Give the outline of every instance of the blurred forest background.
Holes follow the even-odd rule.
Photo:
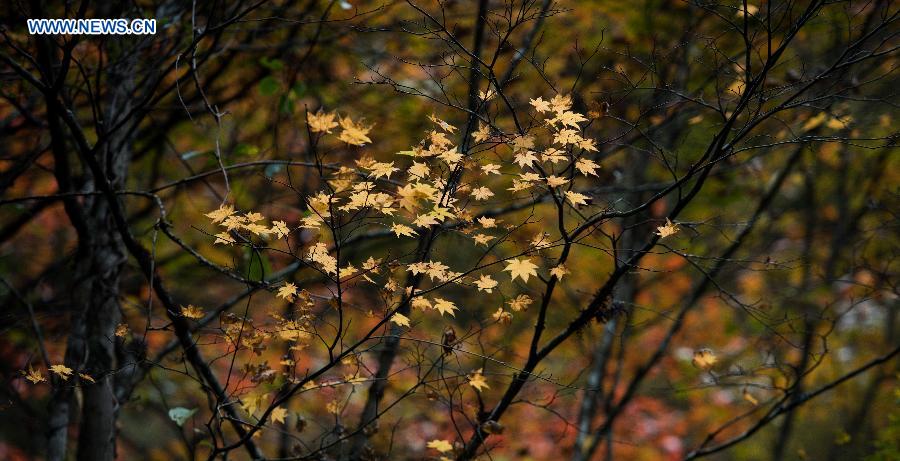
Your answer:
[[[330,1],[326,0],[134,0],[126,2],[12,0],[0,11],[0,137],[0,416],[0,460],[323,459],[664,460],[900,460],[900,370],[898,85],[900,7],[892,0],[559,0]],[[156,18],[155,36],[28,36],[25,18],[119,18]]]

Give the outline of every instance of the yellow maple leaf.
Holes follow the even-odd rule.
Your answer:
[[[497,222],[496,219],[492,218],[485,217],[481,217],[477,219],[478,222],[483,228],[487,229],[491,228],[496,227]]]
[[[695,351],[692,359],[692,364],[696,367],[702,369],[707,370],[711,368],[716,364],[718,360],[714,352],[708,348],[700,349]]]
[[[559,144],[564,145],[576,145],[581,143],[585,140],[579,133],[577,129],[565,128],[567,129],[562,129],[554,135],[554,139],[553,142]]]
[[[822,112],[807,120],[806,122],[802,127],[802,131],[809,131],[816,128],[827,120],[829,116],[826,112]]]
[[[585,150],[590,151],[597,152],[598,149],[594,140],[590,139],[582,139],[576,144],[581,148]]]
[[[277,293],[277,297],[292,302],[297,293],[297,287],[292,283],[286,282],[283,286],[279,288]]]
[[[282,323],[276,334],[283,339],[289,341],[299,342],[309,337],[311,333],[304,326],[296,321],[291,320]]]
[[[587,199],[590,198],[586,195],[572,191],[566,191],[565,194],[566,199],[568,199],[572,205],[576,207],[582,205],[587,205]]]
[[[192,319],[199,319],[203,318],[204,314],[203,309],[192,305],[185,306],[187,307],[182,306],[180,314],[184,317]]]
[[[550,162],[554,164],[561,162],[567,159],[566,153],[564,151],[551,147],[545,150],[541,155],[542,162]]]
[[[25,379],[33,384],[37,384],[42,382],[46,382],[46,378],[42,375],[40,371],[35,370],[30,364],[27,371],[23,370],[21,372]]]
[[[476,234],[472,236],[472,237],[476,244],[480,244],[487,245],[493,238],[494,237],[484,234]]]
[[[436,439],[428,442],[427,444],[427,448],[434,449],[441,453],[445,453],[449,452],[453,450],[453,446],[449,441],[445,440],[440,440]]]
[[[365,271],[376,273],[379,272],[379,266],[381,263],[381,259],[376,259],[371,256],[365,261],[364,261],[362,266]]]
[[[492,293],[492,289],[498,285],[498,282],[489,276],[484,274],[482,274],[479,279],[474,282],[477,287],[479,291],[484,291],[488,293]]]
[[[278,423],[285,423],[286,415],[287,417],[288,411],[284,408],[279,406],[279,407],[274,408],[270,414],[272,421]]]
[[[231,245],[237,241],[227,232],[222,232],[215,235],[216,239],[214,244],[220,244]]]
[[[412,263],[407,266],[408,269],[413,275],[417,275],[421,273],[424,273],[428,271],[428,263],[424,262],[418,262],[416,263]]]
[[[404,315],[399,313],[394,313],[391,318],[390,321],[400,326],[406,327],[410,327],[410,319]]]
[[[447,277],[447,271],[450,268],[439,261],[429,261],[426,265],[425,273],[433,280],[445,280]]]
[[[533,302],[532,298],[525,294],[521,294],[507,302],[511,310],[518,312],[527,309]]]
[[[56,364],[49,367],[49,371],[59,376],[64,380],[68,380],[73,373],[72,369],[62,364]]]
[[[244,226],[245,229],[249,231],[255,235],[265,236],[269,233],[269,228],[261,224],[255,223],[251,223]]]
[[[267,399],[268,393],[249,393],[241,399],[241,408],[251,416],[262,407],[264,403]]]
[[[601,166],[595,162],[591,160],[582,158],[577,161],[575,165],[576,169],[587,177],[591,175],[596,176],[600,176],[594,171]]]
[[[265,218],[261,213],[255,212],[249,212],[244,216],[244,220],[248,223],[255,223],[264,220]]]
[[[522,278],[523,282],[527,283],[529,276],[537,276],[536,268],[539,267],[527,259],[513,259],[507,262],[507,267],[503,270],[509,272],[513,281],[518,277]]]
[[[439,224],[439,222],[431,213],[422,214],[417,216],[413,223],[415,225],[418,227],[428,227],[432,225]]]
[[[472,133],[472,136],[475,141],[475,143],[479,143],[484,141],[490,138],[490,128],[487,124],[479,123],[479,129]]]
[[[376,179],[384,177],[389,179],[391,174],[399,169],[394,167],[394,162],[375,162],[368,168],[372,171],[372,176]]]
[[[327,113],[319,109],[317,113],[308,115],[308,122],[310,130],[314,132],[320,132],[331,133],[331,129],[337,127],[338,123],[334,121],[336,114],[332,113]]]
[[[485,187],[479,187],[472,190],[472,196],[477,200],[485,200],[495,195],[489,188]]]
[[[523,181],[515,178],[512,182],[511,187],[505,189],[512,192],[518,192],[522,191],[527,190],[533,186],[533,184],[527,181]]]
[[[457,128],[442,120],[438,118],[432,113],[429,117],[430,120],[441,127],[445,131],[449,133],[456,132]]]
[[[129,329],[128,325],[124,323],[119,323],[116,328],[114,335],[117,337],[124,337],[128,335]]]
[[[479,369],[468,375],[468,384],[473,387],[480,392],[484,389],[489,387],[482,373],[483,369]]]
[[[567,126],[577,128],[579,123],[587,120],[588,119],[578,113],[573,112],[569,111],[563,111],[559,112],[555,118],[548,120],[548,123],[552,124],[559,123],[563,126]]]
[[[497,309],[497,310],[493,315],[492,313],[492,318],[497,322],[501,324],[507,324],[511,323],[512,319],[512,314],[506,311],[502,307]]]
[[[848,128],[853,121],[853,117],[849,115],[844,115],[839,117],[835,116],[830,117],[825,126],[833,130],[837,130],[841,129]]]
[[[541,97],[534,99],[530,99],[530,104],[537,112],[542,113],[547,112],[551,110],[550,103],[546,101]]]
[[[666,225],[657,227],[657,234],[662,238],[664,238],[675,234],[679,231],[679,227],[671,222],[667,217],[666,220]]]
[[[233,206],[223,204],[217,209],[204,215],[210,218],[214,223],[218,223],[222,222],[227,218],[234,214],[234,210]]]
[[[563,277],[569,273],[569,270],[562,265],[560,264],[550,270],[551,275],[556,276],[560,281]]]
[[[280,239],[289,234],[291,232],[287,226],[286,222],[282,221],[274,221],[272,227],[268,229],[268,233],[276,234],[276,238]]]
[[[340,120],[340,125],[342,129],[339,139],[351,145],[362,146],[368,143],[372,143],[371,139],[367,136],[372,127],[368,125],[368,127],[358,124],[348,117],[342,117]]]
[[[409,226],[402,224],[396,223],[392,225],[391,230],[395,233],[398,238],[402,236],[414,237],[417,234],[413,228]]]
[[[326,410],[330,413],[337,415],[341,413],[341,403],[339,400],[335,399],[330,402],[326,405]]]
[[[307,255],[311,260],[321,265],[327,274],[337,274],[337,262],[336,258],[328,254],[328,245],[323,242],[319,242],[309,248]]]
[[[558,94],[550,100],[550,104],[553,111],[558,113],[569,109],[572,105],[572,98],[568,95],[564,95]]]
[[[448,313],[452,316],[456,316],[454,311],[457,309],[453,302],[440,298],[435,298],[434,300],[435,302],[433,307],[440,312],[442,316],[446,313]]]
[[[531,166],[539,160],[535,155],[533,151],[527,150],[523,150],[514,155],[514,162],[522,168]]]
[[[415,309],[425,311],[433,308],[432,303],[426,298],[420,297],[416,297],[411,302],[411,307]]]
[[[549,175],[546,179],[547,184],[551,187],[558,187],[563,185],[569,182],[569,179],[553,175]]]
[[[413,165],[407,169],[408,174],[415,180],[426,179],[430,174],[430,169],[426,163],[413,162]]]
[[[440,154],[438,157],[448,164],[452,168],[456,167],[456,165],[463,159],[463,155],[457,151],[456,147],[455,147]]]
[[[487,175],[493,174],[497,174],[497,175],[501,174],[500,171],[501,166],[497,164],[486,164],[481,167],[482,172]]]

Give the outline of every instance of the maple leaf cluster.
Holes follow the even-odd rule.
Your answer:
[[[254,418],[270,405],[277,383],[303,383],[303,391],[355,385],[369,380],[353,354],[341,360],[355,371],[338,378],[325,378],[320,384],[296,374],[297,353],[306,349],[318,334],[315,324],[331,311],[343,309],[353,288],[364,284],[375,288],[385,297],[380,316],[371,305],[361,309],[386,327],[408,334],[421,322],[455,318],[463,310],[501,328],[514,322],[534,301],[527,289],[534,279],[562,281],[568,275],[564,256],[552,250],[571,243],[562,235],[583,224],[604,209],[589,192],[600,178],[596,143],[584,134],[589,118],[572,110],[572,99],[558,94],[547,101],[540,97],[529,100],[537,123],[531,131],[507,133],[483,121],[469,135],[471,143],[459,137],[466,132],[434,115],[428,118],[434,126],[419,143],[383,162],[361,149],[371,143],[372,126],[323,109],[307,116],[308,128],[321,142],[332,138],[353,152],[352,164],[329,164],[321,170],[320,188],[302,197],[306,213],[298,219],[269,219],[256,211],[239,211],[227,201],[205,215],[219,231],[210,233],[215,243],[226,248],[244,246],[294,255],[329,285],[341,287],[315,293],[289,280],[271,286],[275,299],[288,303],[288,310],[276,305],[267,307],[266,320],[229,313],[219,317],[219,336],[229,347],[252,352],[242,369],[253,386],[240,397],[240,408]],[[472,252],[485,255],[465,268],[459,262],[391,252],[363,255],[363,260],[341,253],[341,233],[352,224],[356,232],[384,232],[403,243],[428,242],[439,234],[456,234]],[[531,207],[554,203],[560,222],[505,222],[495,210],[499,207]],[[478,394],[492,389],[483,364],[460,373],[458,378]],[[174,314],[203,324],[218,316],[194,305],[186,305]],[[496,311],[459,303],[459,289],[483,292],[482,303],[497,306]],[[263,360],[262,352],[281,342],[291,351],[276,365]],[[284,424],[290,412],[278,405],[267,412],[270,422]],[[67,381],[74,371],[60,364],[49,367],[49,372]],[[444,454],[454,449],[446,440],[432,440],[427,446]],[[660,237],[670,237],[679,229],[669,220],[657,230]],[[33,384],[47,381],[39,371],[30,368],[22,374]],[[347,405],[335,398],[327,406],[327,412],[339,416]],[[456,333],[443,337],[444,353],[453,353]],[[116,328],[116,336],[125,337],[130,332],[124,323]],[[315,308],[320,300],[328,309]]]
[[[384,308],[382,320],[400,328],[413,329],[419,317],[430,312],[450,317],[472,306],[461,306],[440,291],[453,287],[469,287],[489,295],[500,295],[509,300],[487,316],[496,325],[510,325],[514,313],[524,312],[533,301],[527,293],[517,293],[536,277],[563,279],[568,272],[559,257],[545,252],[561,245],[562,236],[547,233],[544,223],[506,224],[491,213],[498,204],[537,204],[552,200],[576,225],[588,218],[581,209],[594,204],[589,191],[601,165],[591,156],[598,151],[595,142],[583,133],[589,118],[572,110],[572,99],[559,94],[548,100],[539,97],[530,101],[538,125],[529,132],[506,133],[483,121],[471,133],[466,152],[454,141],[465,131],[433,115],[429,117],[435,128],[409,150],[398,152],[393,160],[378,161],[365,151],[355,151],[353,164],[333,164],[323,170],[322,187],[303,198],[309,213],[294,224],[276,219],[266,226],[264,216],[255,212],[238,212],[228,203],[205,215],[224,230],[215,235],[215,243],[225,245],[246,244],[258,239],[286,240],[296,230],[315,236],[303,252],[304,263],[345,290],[357,283],[370,283],[395,297]],[[455,233],[472,241],[473,248],[510,248],[514,254],[463,268],[439,260],[423,259],[406,262],[385,253],[355,264],[338,254],[341,242],[335,239],[335,230],[364,219],[366,229],[382,227],[399,239],[422,240],[437,232]],[[325,141],[330,136],[357,149],[371,143],[372,126],[321,109],[307,116],[309,131]],[[305,322],[270,314],[280,331],[270,335],[256,327],[239,335],[229,329],[237,322],[226,322],[225,335],[254,350],[265,347],[266,340],[277,339],[301,342],[309,337],[309,309]],[[277,288],[277,297],[292,303],[298,295],[298,286],[288,281]],[[480,368],[467,376],[469,384],[479,392],[490,387]],[[189,305],[180,314],[197,320],[205,315],[200,309]],[[523,242],[512,237],[533,228],[534,238]],[[401,280],[422,277],[417,285],[404,284]]]

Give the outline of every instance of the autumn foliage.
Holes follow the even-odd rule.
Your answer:
[[[896,74],[899,11],[896,4],[781,0],[733,2],[658,1],[629,5],[608,1],[285,2],[142,2],[73,8],[36,2],[4,12],[0,122],[7,152],[0,162],[0,287],[4,310],[0,459],[316,459],[675,460],[896,459],[900,422],[898,381],[898,183]],[[29,36],[23,30],[26,18],[39,17],[156,17],[162,26],[156,36]]]

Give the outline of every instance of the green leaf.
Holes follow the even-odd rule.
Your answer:
[[[267,76],[260,81],[258,85],[258,89],[261,94],[265,96],[270,96],[274,94],[279,90],[280,86],[279,82],[275,78],[271,76]]]
[[[307,85],[303,82],[298,82],[291,88],[291,92],[293,96],[299,98],[305,95],[307,91]]]
[[[262,66],[270,70],[274,71],[278,71],[283,69],[284,65],[283,61],[279,59],[270,59],[266,57],[262,57],[258,60]]]
[[[293,114],[295,106],[294,100],[286,95],[282,95],[279,102],[279,109],[282,114]]]
[[[239,143],[235,148],[234,153],[239,156],[255,156],[259,153],[259,149],[257,146],[245,143]]]

